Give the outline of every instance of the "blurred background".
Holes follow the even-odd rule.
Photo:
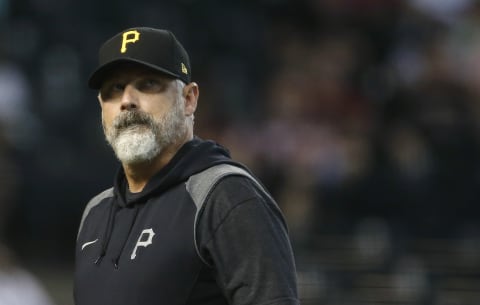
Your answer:
[[[276,197],[287,218],[296,255],[300,293],[303,304],[314,305],[404,304],[441,305],[480,304],[480,37],[480,0],[246,0],[242,1],[210,0],[146,1],[0,0],[0,305],[71,305],[74,239],[84,205],[95,194],[111,186],[118,163],[104,141],[96,93],[86,88],[86,80],[95,66],[98,47],[107,38],[128,27],[141,25],[171,29],[190,53],[193,78],[201,86],[195,133],[202,138],[211,138],[228,147],[234,157],[251,167]]]

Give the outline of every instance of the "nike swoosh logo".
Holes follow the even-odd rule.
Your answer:
[[[86,247],[97,242],[99,240],[97,239],[94,240],[89,242],[84,243],[81,248],[82,251],[85,247]]]

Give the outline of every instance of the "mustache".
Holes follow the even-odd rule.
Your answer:
[[[113,123],[114,129],[118,131],[134,126],[142,125],[146,125],[152,127],[155,125],[154,120],[152,116],[146,113],[136,110],[134,111],[129,111],[122,113],[116,117]]]

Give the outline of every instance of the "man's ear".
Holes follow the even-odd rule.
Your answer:
[[[193,115],[196,109],[199,96],[199,88],[197,83],[193,82],[191,82],[184,87],[183,91],[183,95],[185,99],[185,115],[188,116]]]
[[[102,100],[101,95],[102,94],[98,93],[97,98],[98,101],[101,108],[102,108]]]

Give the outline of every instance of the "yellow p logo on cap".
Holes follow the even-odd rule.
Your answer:
[[[132,43],[134,43],[139,40],[140,36],[140,33],[136,30],[132,30],[123,33],[123,38],[122,42],[121,53],[125,53],[127,50],[127,44]]]

